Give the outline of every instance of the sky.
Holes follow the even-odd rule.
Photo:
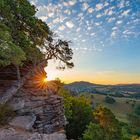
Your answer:
[[[60,71],[55,68],[56,65],[54,61],[50,61],[46,70],[48,74],[48,79],[54,79],[58,77],[67,84],[74,81],[87,81],[95,83],[106,84],[133,83],[140,83],[140,0],[30,0],[31,4],[35,5],[37,9],[36,16],[41,19],[49,25],[50,29],[56,33],[61,39],[67,40],[71,40],[72,42],[70,45],[74,52],[73,59],[75,66],[73,69],[67,69],[64,71]]]

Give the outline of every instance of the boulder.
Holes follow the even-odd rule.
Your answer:
[[[37,117],[33,115],[31,116],[18,116],[13,119],[9,122],[9,126],[10,125],[14,127],[21,128],[27,130],[33,129],[32,128],[33,124],[34,125],[36,118]]]

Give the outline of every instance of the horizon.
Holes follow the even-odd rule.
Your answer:
[[[75,66],[73,69],[67,70],[61,72],[55,69],[55,65],[59,62],[50,61],[47,70],[48,75],[50,79],[54,79],[58,77],[64,82],[69,83],[75,81],[85,81],[97,83],[102,84],[119,84],[123,83],[127,84],[134,83],[140,83],[140,67],[139,63],[140,57],[139,53],[140,51],[140,1],[122,0],[101,0],[97,1],[87,0],[89,1],[81,0],[68,0],[70,1],[57,0],[53,1],[53,0],[48,1],[44,0],[30,0],[30,2],[36,6],[38,10],[36,16],[41,19],[49,25],[50,29],[56,33],[60,38],[73,41],[70,45],[74,52],[73,59]]]

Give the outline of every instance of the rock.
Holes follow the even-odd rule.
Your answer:
[[[57,133],[47,134],[31,133],[29,132],[16,130],[12,128],[2,128],[4,129],[0,129],[0,140],[66,140],[66,135],[63,133]]]
[[[10,123],[9,121],[9,125],[13,126],[14,127],[22,128],[23,129],[28,130],[32,129],[32,125],[33,126],[36,119],[36,116],[32,115],[33,116],[18,116],[14,118]]]
[[[25,102],[22,98],[13,98],[11,102],[10,103],[11,107],[16,111],[16,110],[20,110],[20,109],[24,108]]]

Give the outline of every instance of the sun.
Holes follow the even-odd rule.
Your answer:
[[[52,73],[47,73],[47,79],[46,77],[47,81],[55,80],[53,79],[55,79],[55,75]]]
[[[46,82],[48,81],[47,78],[44,78],[43,81]]]
[[[47,67],[44,68],[44,69],[46,73],[46,78],[43,80],[47,81],[46,80],[48,81],[55,80],[58,75],[57,71],[54,69],[50,69]]]

